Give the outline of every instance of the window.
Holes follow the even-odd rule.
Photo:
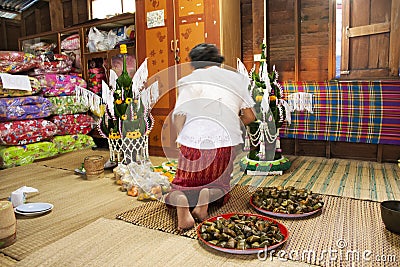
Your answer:
[[[341,53],[341,48],[342,32],[341,34],[342,28],[342,1],[340,0],[338,0],[336,4],[336,65],[335,78],[340,78],[340,71]]]
[[[336,41],[336,66],[335,77],[342,79],[366,79],[399,78],[400,62],[399,64],[400,52],[398,44],[400,40],[400,20],[397,15],[400,11],[400,1],[392,0],[381,0],[377,1],[373,0],[332,0],[336,5]]]
[[[92,14],[92,18],[103,19],[103,18],[107,18],[120,14],[129,12],[134,14],[135,10],[135,1],[133,0],[122,0],[118,1],[102,0],[92,0],[91,2]]]

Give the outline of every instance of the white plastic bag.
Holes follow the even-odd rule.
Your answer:
[[[113,49],[118,41],[118,37],[115,32],[111,30],[108,32],[98,30],[96,27],[91,27],[89,31],[88,37],[88,41],[87,46],[90,52],[95,52],[109,50]]]

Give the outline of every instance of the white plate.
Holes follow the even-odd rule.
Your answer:
[[[47,210],[36,212],[32,212],[28,213],[20,212],[15,208],[14,207],[14,212],[17,214],[25,216],[30,216],[28,217],[36,216],[49,212],[53,209],[51,208]]]
[[[37,203],[29,203],[20,205],[16,207],[16,210],[21,213],[35,213],[40,212],[47,211],[53,208],[53,205],[49,203],[45,203],[39,202]]]
[[[117,163],[115,162],[111,162],[109,159],[104,165],[104,169],[108,169],[113,168],[117,166]]]

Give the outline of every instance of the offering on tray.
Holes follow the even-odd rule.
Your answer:
[[[198,239],[206,245],[218,250],[225,252],[237,254],[247,254],[258,253],[259,251],[270,250],[282,245],[288,238],[289,233],[286,227],[282,224],[271,218],[256,214],[242,214],[232,213],[217,216],[204,221],[197,228]]]
[[[178,161],[176,160],[170,160],[172,161],[163,162],[162,165],[164,169],[164,170],[169,171],[176,171],[178,163]]]
[[[259,188],[255,191],[250,200],[250,204],[257,210],[265,214],[281,217],[303,217],[311,215],[321,210],[324,204],[320,195],[307,190],[303,188],[301,189],[297,189],[293,187],[285,187],[280,186],[276,187],[269,187]]]
[[[158,172],[167,177],[168,177],[169,182],[172,182],[175,177],[177,166],[178,163],[177,160],[170,160],[172,161],[163,162],[162,165],[158,166],[154,166],[153,169],[154,172]]]

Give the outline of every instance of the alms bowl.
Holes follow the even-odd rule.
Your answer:
[[[395,233],[400,234],[400,201],[396,200],[386,200],[388,201],[383,201],[381,204],[381,215],[383,222],[388,230]]]

